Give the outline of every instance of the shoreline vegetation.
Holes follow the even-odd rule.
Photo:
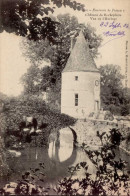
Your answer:
[[[44,177],[41,178],[41,174],[44,176],[44,171],[41,170],[44,168],[44,163],[39,163],[39,167],[34,169],[30,168],[30,170],[24,173],[21,178],[18,182],[10,182],[1,188],[0,193],[5,196],[8,192],[8,195],[14,194],[15,195],[19,194],[20,195],[49,195],[52,193],[55,195],[66,195],[70,196],[79,194],[80,195],[86,195],[90,194],[94,196],[95,194],[99,196],[100,195],[108,195],[108,193],[114,195],[116,194],[121,195],[123,192],[123,195],[129,195],[129,190],[128,186],[129,182],[129,176],[128,176],[125,168],[126,166],[126,162],[120,159],[115,159],[116,156],[115,147],[113,144],[103,144],[100,149],[96,150],[91,150],[85,143],[81,147],[89,158],[96,169],[96,173],[94,175],[89,172],[87,162],[81,162],[75,165],[68,168],[69,173],[69,177],[65,177],[61,180],[55,185],[50,185],[52,186],[48,188],[44,187]],[[85,172],[78,179],[77,174],[80,170]],[[102,144],[103,138],[102,136],[97,134]],[[39,185],[37,181],[42,181],[43,185]],[[106,186],[108,187],[106,190]]]
[[[48,140],[50,133],[55,132],[63,128],[67,127],[71,127],[75,128],[76,127],[82,130],[82,127],[83,126],[88,126],[88,132],[87,130],[88,135],[87,137],[88,141],[91,141],[89,144],[90,146],[99,142],[97,139],[101,139],[100,137],[103,133],[103,131],[107,133],[109,132],[113,125],[108,125],[101,123],[97,122],[93,122],[93,126],[92,124],[90,128],[88,125],[91,121],[91,120],[84,122],[84,120],[79,123],[78,120],[70,117],[59,112],[55,110],[52,111],[42,100],[30,96],[25,96],[17,98],[7,98],[7,97],[2,100],[4,104],[0,114],[1,125],[0,150],[1,148],[0,155],[1,155],[0,162],[3,167],[0,167],[1,173],[1,177],[4,176],[9,175],[10,169],[8,167],[6,159],[15,156],[15,149],[16,151],[20,148],[26,148],[26,146],[36,146],[48,148]],[[29,116],[30,115],[34,117],[38,120],[38,127],[43,122],[43,128],[42,133],[32,136],[30,142],[24,138],[21,138],[19,127],[20,123],[22,119],[23,115]],[[122,136],[125,138],[120,144],[121,148],[127,148],[129,142],[129,134],[124,127],[121,131]],[[99,135],[97,137],[97,131],[99,131]],[[89,132],[95,132],[95,136],[94,134]],[[75,124],[80,123],[78,126]],[[124,149],[127,151],[130,149]],[[93,141],[91,140],[93,136]],[[65,182],[68,183],[68,181]]]
[[[48,147],[48,139],[49,135],[51,132],[55,132],[67,126],[72,125],[73,125],[76,120],[66,115],[61,115],[60,112],[52,110],[46,105],[44,101],[41,100],[31,96],[12,97],[11,98],[4,96],[2,96],[1,101],[2,108],[0,108],[0,142],[0,176],[4,176],[8,174],[9,170],[6,159],[13,157],[17,154],[11,150],[18,150],[21,148],[25,148],[28,146]],[[28,134],[21,134],[20,127],[20,123],[22,120],[23,116],[32,116],[36,118],[38,122],[38,126],[43,125],[42,132],[43,133],[37,134],[37,136],[33,135],[32,134],[31,139]]]

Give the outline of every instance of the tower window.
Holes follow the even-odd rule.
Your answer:
[[[78,106],[78,94],[75,94],[75,106]]]
[[[75,76],[75,81],[78,81],[78,76]]]

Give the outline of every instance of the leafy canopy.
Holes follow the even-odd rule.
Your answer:
[[[52,41],[54,41],[54,37],[57,35],[56,30],[57,22],[52,20],[48,15],[49,13],[53,13],[56,7],[60,8],[60,7],[64,6],[65,7],[67,6],[75,10],[84,11],[85,11],[85,6],[82,4],[72,0],[62,0],[64,1],[58,0],[1,0],[0,3],[1,13],[0,28],[0,32],[6,31],[10,33],[15,33],[16,35],[25,36],[29,39],[32,40],[39,40],[43,39],[47,37],[48,38]]]
[[[129,114],[130,106],[130,97],[128,93],[126,93],[126,89],[123,86],[122,82],[124,78],[120,71],[120,67],[118,65],[108,64],[104,66],[102,66],[100,67],[101,79],[101,95],[102,107],[104,107],[104,109],[111,110],[112,113],[117,114],[125,115]]]

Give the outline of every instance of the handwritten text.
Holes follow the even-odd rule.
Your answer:
[[[129,29],[130,27],[128,23],[123,24],[119,23],[117,23],[113,21],[114,22],[102,22],[100,23],[100,27],[104,27],[111,28],[113,31],[113,29],[117,29],[118,27],[118,29],[122,28]]]
[[[114,36],[112,37],[117,36],[125,36],[125,31],[117,31],[109,32],[111,31],[107,31],[103,33],[105,36]]]

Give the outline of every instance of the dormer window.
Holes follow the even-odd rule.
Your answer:
[[[78,76],[75,76],[75,81],[78,81]]]

